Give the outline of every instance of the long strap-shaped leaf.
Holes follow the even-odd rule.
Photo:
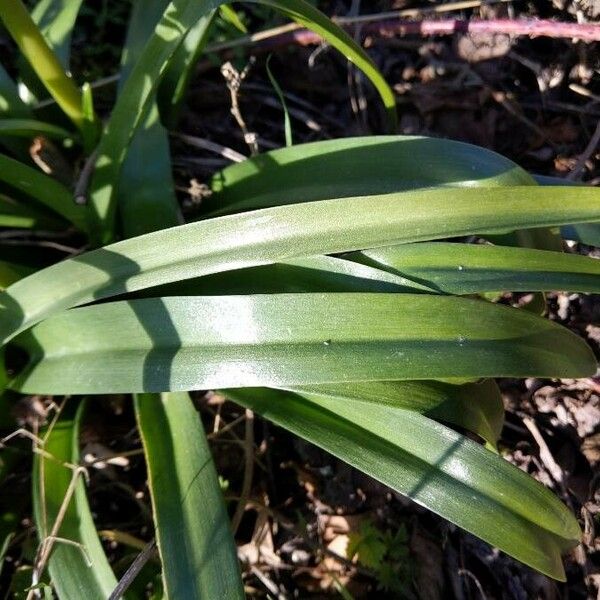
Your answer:
[[[104,242],[109,241],[113,233],[115,210],[115,187],[128,145],[146,113],[170,59],[190,29],[195,26],[200,18],[209,14],[228,0],[173,0],[168,6],[126,83],[113,111],[105,133],[100,142],[97,168],[91,183],[91,205]],[[395,102],[393,93],[366,53],[340,28],[319,11],[303,0],[250,0],[257,3],[272,7],[301,24],[317,32],[355,64],[368,76],[377,88],[391,114],[395,114]]]
[[[501,376],[582,377],[595,373],[597,363],[590,349],[580,338],[568,330],[528,312],[476,300],[455,297],[384,293],[380,294],[288,294],[212,297],[177,297],[114,302],[72,310],[43,321],[18,339],[31,355],[32,362],[12,386],[27,393],[68,394],[170,391],[248,386],[290,386],[316,383],[410,379],[472,378]]]
[[[211,454],[207,444],[199,417],[188,395],[183,393],[143,394],[135,398],[136,414],[144,446],[156,528],[157,542],[162,562],[166,596],[170,600],[194,598],[240,599],[244,597],[235,547]]]
[[[508,159],[487,149],[456,141],[416,136],[369,136],[314,142],[271,151],[229,166],[216,174],[212,181],[213,196],[203,200],[202,211],[213,216],[297,202],[321,200],[333,197],[368,195],[437,186],[477,186],[488,187],[514,185],[534,185],[534,181],[524,170]]]
[[[340,402],[334,399],[307,400],[296,395],[269,390],[227,390],[223,393],[243,405],[330,452],[345,461],[531,566],[555,578],[565,580],[560,554],[580,543],[580,530],[575,519],[550,491],[507,462],[464,437],[415,412],[357,401]]]
[[[490,379],[481,382],[458,385],[433,381],[403,381],[353,382],[349,384],[323,384],[316,386],[302,386],[290,390],[306,398],[325,399],[329,398],[341,403],[357,401],[372,403],[375,411],[377,405],[415,411],[437,420],[453,424],[477,434],[491,446],[495,447],[504,423],[504,408],[500,391],[495,381]]]
[[[12,118],[0,120],[0,137],[5,136],[11,136],[31,138],[40,135],[44,135],[50,138],[64,139],[65,138],[74,137],[72,133],[61,127],[48,123],[31,119],[23,119]]]
[[[148,111],[132,139],[119,175],[119,183],[117,189],[117,200],[124,237],[132,237],[160,229],[181,224],[181,219],[172,179],[170,153],[167,132],[160,122],[156,102],[151,102]],[[168,4],[168,0],[140,0],[134,3],[129,22],[127,37],[123,52],[123,61],[119,90],[121,94],[133,67],[141,57],[145,44]],[[148,160],[148,156],[152,156],[152,160]]]
[[[144,290],[141,294],[145,297],[184,295],[214,295],[320,291],[324,292],[361,291],[448,293],[461,295],[493,291],[542,291],[565,290],[592,293],[600,293],[600,260],[582,256],[520,248],[434,242],[430,243],[406,244],[347,254],[342,258],[324,256],[287,260],[279,263],[219,273]]]
[[[108,598],[117,582],[98,537],[87,499],[84,483],[80,478],[57,535],[69,542],[56,541],[49,562],[49,573],[60,599],[83,598],[98,600]],[[33,489],[34,516],[40,541],[51,533],[72,479],[72,471],[62,463],[78,464],[79,458],[79,427],[83,404],[75,415],[68,403],[62,418],[54,426],[43,449],[55,459],[35,454]]]
[[[153,508],[157,544],[161,558],[165,597],[171,600],[194,598],[244,598],[234,541],[203,426],[188,394],[139,394],[134,403],[139,432],[143,441]],[[138,129],[121,174],[119,190],[119,205],[125,236],[130,236],[174,225],[178,223],[178,208],[173,189],[167,133],[158,121],[158,112],[154,104],[142,129]],[[126,65],[136,60],[143,42],[148,36],[148,30],[158,18],[156,11],[164,9],[165,1],[155,0],[150,3],[140,0],[134,6],[126,47]],[[149,150],[153,156],[153,161],[146,160]],[[204,26],[201,22],[196,28],[202,30]]]
[[[23,228],[34,228],[51,230],[64,229],[67,224],[62,219],[53,216],[46,211],[22,203],[18,203],[0,194],[0,227]]]
[[[0,18],[26,58],[57,103],[78,128],[83,129],[85,125],[85,119],[82,109],[81,93],[73,81],[66,73],[56,55],[52,50],[29,14],[22,0],[3,0],[0,4]]]
[[[81,229],[85,231],[85,213],[83,207],[76,205],[73,199],[73,194],[63,185],[54,179],[16,160],[0,154],[0,181],[32,197],[38,202],[43,204]]]
[[[435,289],[423,285],[386,271],[353,261],[330,256],[314,256],[304,258],[292,259],[272,264],[219,273],[182,281],[144,290],[132,297],[161,297],[165,296],[255,294],[291,292],[418,292],[435,293]]]
[[[439,243],[421,243],[400,245],[364,251],[346,257],[411,280],[441,292],[453,294],[468,294],[491,291],[548,291],[557,290],[596,293],[600,292],[600,261],[582,256],[540,250],[486,245]]]
[[[333,253],[469,234],[480,230],[501,231],[513,228],[600,220],[600,191],[593,189],[526,187],[447,190],[424,190],[377,196],[367,196],[284,206],[218,218],[156,232],[114,244],[52,266],[19,282],[0,295],[0,340],[4,342],[36,322],[64,309],[105,297],[209,274],[280,261],[297,257]]]

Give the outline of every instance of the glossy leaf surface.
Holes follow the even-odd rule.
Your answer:
[[[187,394],[183,393],[142,394],[135,397],[136,414],[142,438],[148,468],[149,484],[152,496],[157,543],[161,557],[166,597],[172,600],[192,598],[244,598],[236,551],[214,465],[199,416]]]
[[[600,261],[583,256],[532,249],[469,244],[424,243],[400,245],[364,251],[347,257],[411,280],[441,292],[460,295],[491,291],[550,291],[554,290],[595,293],[600,292]]]
[[[527,312],[482,301],[452,297],[404,294],[280,294],[272,295],[209,297],[177,297],[106,303],[66,312],[44,321],[18,339],[32,357],[31,365],[12,385],[25,393],[71,394],[185,390],[248,386],[285,386],[315,383],[409,379],[477,378],[495,376],[584,377],[595,373],[597,363],[589,347],[578,337],[566,329]]]
[[[117,583],[99,539],[87,499],[84,481],[80,478],[57,535],[75,544],[57,542],[50,557],[49,570],[53,584],[60,598],[87,598],[95,600],[108,598]],[[76,412],[67,404],[63,417],[57,422],[48,436],[44,448],[55,460],[36,454],[34,462],[33,496],[34,514],[40,540],[51,532],[72,479],[72,470],[62,463],[78,464],[79,460],[79,432],[82,408]]]
[[[60,263],[20,281],[1,295],[0,336],[5,341],[24,329],[58,311],[101,298],[209,274],[282,261],[298,257],[333,253],[470,234],[480,230],[499,231],[536,225],[557,225],[568,222],[593,222],[600,219],[600,192],[595,189],[524,187],[447,190],[424,190],[377,196],[368,196],[290,205],[223,217],[156,232],[120,242]],[[66,287],[64,281],[78,282]]]
[[[546,488],[512,465],[468,439],[416,412],[354,400],[343,402],[325,398],[309,400],[298,395],[270,390],[224,390],[224,394],[268,419],[317,445],[403,494],[546,574],[564,581],[564,571],[560,554],[578,545],[581,534],[576,520],[566,507]]]

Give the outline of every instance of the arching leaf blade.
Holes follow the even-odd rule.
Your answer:
[[[317,383],[411,379],[473,378],[501,376],[582,377],[595,373],[597,363],[589,347],[570,331],[528,312],[479,300],[442,296],[402,294],[309,294],[305,293],[246,296],[178,297],[113,302],[77,309],[49,318],[22,335],[17,342],[31,354],[30,366],[10,385],[26,393],[67,394],[175,391],[224,387],[266,386],[284,387]]]
[[[565,291],[595,293],[600,293],[600,262],[592,258],[577,255],[533,249],[474,244],[434,243],[407,244],[380,248],[351,254],[345,257],[419,283],[440,292],[460,295],[496,291],[530,292],[535,291]]]
[[[466,235],[482,230],[501,231],[536,225],[557,225],[567,222],[593,222],[600,219],[600,191],[591,189],[525,187],[414,191],[395,194],[338,199],[278,207],[213,219],[156,232],[114,244],[62,262],[18,282],[0,296],[0,336],[5,341],[36,322],[61,310],[98,299],[205,275],[303,257]],[[78,282],[76,286],[65,287],[64,281]]]
[[[568,510],[550,491],[515,467],[464,437],[413,411],[389,410],[358,401],[339,403],[310,401],[297,395],[262,389],[238,389],[221,391],[228,397],[331,453],[410,498],[545,574],[560,580],[565,580],[561,554],[578,545],[581,534],[577,522]]]
[[[203,202],[203,212],[212,216],[292,203],[362,195],[383,194],[408,190],[441,186],[478,186],[531,185],[535,182],[525,171],[506,158],[489,150],[461,142],[418,136],[365,136],[307,143],[271,151],[229,166],[216,174],[211,183],[213,194]]]
[[[67,539],[76,545],[56,542],[49,561],[49,570],[53,584],[60,598],[88,598],[101,599],[108,598],[117,583],[98,536],[87,498],[83,479],[79,479],[58,533],[60,537]],[[63,416],[55,424],[47,438],[43,449],[57,460],[36,454],[34,460],[33,493],[34,516],[40,539],[49,534],[55,522],[72,478],[72,470],[61,463],[79,464],[79,432],[83,409],[83,404],[76,412],[71,401],[64,410]]]
[[[62,216],[83,231],[86,231],[86,213],[84,207],[75,204],[72,192],[56,180],[16,160],[4,155],[0,155],[0,181],[15,189],[28,195],[54,212]]]
[[[353,382],[349,384],[326,384],[296,387],[288,390],[309,399],[326,399],[341,403],[359,401],[405,410],[412,410],[436,420],[452,424],[472,432],[494,447],[499,438],[504,422],[504,408],[500,391],[494,380],[489,379],[481,382],[457,385],[436,381],[397,381]]]
[[[136,416],[141,434],[148,471],[148,480],[152,498],[157,544],[160,553],[166,597],[170,600],[193,598],[244,598],[235,545],[215,469],[202,424],[188,394],[182,393],[142,394],[135,397]]]

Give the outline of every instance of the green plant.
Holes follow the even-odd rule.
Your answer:
[[[82,123],[96,123],[89,97],[78,113],[70,80],[35,66],[38,77],[80,131],[71,132],[35,122],[35,111],[20,100],[8,75],[0,72],[0,138],[11,156],[0,156],[0,181],[8,199],[0,214],[0,224],[13,227],[76,228],[97,248],[46,267],[38,254],[5,259],[1,273],[0,336],[9,353],[18,346],[28,354],[28,364],[9,379],[7,389],[23,393],[65,395],[132,394],[147,463],[165,594],[170,598],[243,596],[235,550],[203,429],[186,391],[213,389],[326,450],[542,572],[563,579],[561,555],[579,543],[580,529],[574,517],[552,493],[493,452],[503,423],[503,406],[494,377],[587,377],[597,370],[593,352],[575,334],[537,315],[486,301],[486,292],[563,290],[600,292],[600,264],[593,259],[525,246],[561,247],[557,227],[595,228],[600,220],[600,193],[585,187],[542,186],[514,163],[487,150],[450,141],[396,136],[336,140],[286,148],[255,157],[217,173],[200,221],[179,225],[164,122],[173,122],[190,71],[221,1],[135,2],[130,24],[118,98],[103,132]],[[46,565],[58,597],[106,597],[117,583],[94,528],[80,468],[77,432],[85,409],[72,400],[42,435],[34,468],[34,503],[40,543],[33,569],[33,585],[42,585]],[[82,155],[97,145],[87,205],[75,205],[70,188],[24,163],[15,134],[42,132],[71,139]],[[393,114],[393,95],[365,53],[320,13],[301,0],[263,0],[264,4],[319,32],[366,72]],[[4,21],[20,45],[33,26],[26,18]],[[446,425],[470,432],[486,443],[486,448]],[[489,243],[443,242],[468,235]],[[9,1],[0,16],[22,7],[19,0]],[[73,19],[60,10],[56,18]]]
[[[383,589],[393,591],[399,594],[403,595],[410,583],[414,567],[409,548],[409,538],[406,528],[402,523],[394,533],[388,530],[382,531],[370,520],[366,519],[360,522],[359,530],[350,534],[348,546],[346,555],[350,559],[356,558],[358,562],[376,573],[378,581]]]

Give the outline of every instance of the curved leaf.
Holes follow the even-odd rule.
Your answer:
[[[504,408],[500,391],[494,380],[484,380],[483,382],[458,385],[434,381],[401,381],[355,382],[348,384],[325,384],[292,388],[289,390],[309,399],[330,399],[339,402],[352,402],[357,400],[402,409],[415,411],[437,420],[453,424],[476,434],[494,447],[500,436],[504,421]]]
[[[22,0],[0,1],[0,18],[23,54],[49,92],[63,111],[79,129],[85,128],[85,118],[82,111],[82,100],[81,93],[73,81],[66,73],[56,55],[52,50],[28,12]],[[77,0],[70,4],[76,6]]]
[[[423,243],[393,246],[364,251],[346,257],[408,279],[441,292],[460,295],[492,291],[566,291],[600,293],[600,261],[588,257],[541,250],[487,245],[440,243]]]
[[[119,176],[119,182],[116,193],[122,229],[125,237],[131,237],[178,224],[182,221],[174,189],[172,175],[170,153],[167,132],[160,122],[156,102],[150,102],[147,114],[130,142]],[[140,0],[134,3],[132,13],[130,17],[126,42],[124,47],[119,92],[121,94],[132,69],[142,54],[146,42],[151,35],[169,0]]]
[[[229,166],[215,175],[211,183],[212,196],[203,200],[202,210],[213,216],[278,205],[351,196],[380,194],[438,186],[481,186],[530,185],[535,183],[526,172],[511,161],[489,150],[465,143],[442,139],[412,136],[370,136],[313,142],[270,151]]]
[[[11,118],[9,119],[0,119],[0,136],[11,136],[32,138],[39,135],[43,135],[52,138],[64,139],[75,137],[72,133],[65,129],[52,124],[32,119],[21,119]]]
[[[20,331],[58,311],[101,298],[209,274],[282,261],[298,257],[333,253],[470,234],[480,230],[497,231],[537,225],[556,225],[567,222],[600,220],[600,191],[592,189],[525,187],[412,191],[386,195],[339,199],[277,207],[214,219],[156,232],[114,244],[54,265],[19,282],[0,295],[0,339],[4,342]],[[65,288],[64,281],[74,282]]]
[[[443,296],[383,294],[285,294],[246,296],[157,298],[106,303],[69,311],[46,320],[22,335],[17,343],[27,349],[32,361],[10,386],[27,393],[68,394],[173,391],[222,387],[267,386],[283,387],[316,383],[410,379],[474,378],[499,376],[584,377],[595,373],[597,363],[589,347],[569,330],[525,311],[477,300]]]
[[[244,595],[235,546],[216,473],[202,424],[189,396],[183,393],[143,394],[135,397],[136,415],[141,433],[148,469],[149,485],[152,497],[157,543],[161,558],[166,596],[170,600],[197,598],[243,599]]]
[[[57,535],[78,545],[56,542],[49,559],[49,570],[52,581],[59,597],[64,599],[79,598],[101,599],[108,598],[117,583],[96,531],[86,494],[84,482],[79,479]],[[84,405],[75,413],[73,403],[67,403],[63,416],[53,427],[46,440],[44,450],[53,456],[55,460],[36,454],[34,459],[33,496],[34,516],[40,541],[49,534],[57,518],[72,478],[72,471],[62,463],[78,464],[79,458],[79,428]]]
[[[297,395],[273,390],[223,390],[225,395],[324,449],[410,498],[551,577],[565,580],[560,554],[578,545],[581,535],[577,521],[549,490],[509,463],[457,433],[415,412],[356,400],[341,402],[334,399],[308,400]]]
[[[45,211],[13,201],[0,193],[0,227],[35,229],[46,229],[51,230],[64,229],[67,224],[59,218],[54,218]]]
[[[68,71],[71,46],[71,39],[73,28],[81,7],[83,0],[40,0],[32,11],[31,16],[64,68]]]
[[[404,278],[360,263],[329,256],[312,256],[312,257],[293,259],[278,263],[218,273],[188,280],[184,280],[144,290],[132,297],[153,297],[195,295],[205,295],[256,294],[290,292],[421,292],[433,293],[435,290]]]
[[[226,4],[226,0],[173,0],[166,9],[152,36],[147,43],[140,59],[133,69],[114,108],[105,132],[100,141],[97,165],[91,184],[91,206],[94,210],[104,242],[113,235],[115,207],[114,190],[127,148],[134,134],[148,110],[158,86],[171,58],[191,28],[195,26],[200,18],[208,15],[222,4]],[[303,0],[251,0],[272,7],[287,16],[318,33],[359,67],[371,80],[377,88],[390,113],[395,114],[395,101],[393,93],[368,56],[347,34],[319,11]]]
[[[33,198],[39,203],[43,204],[81,229],[85,231],[86,227],[86,220],[84,208],[75,204],[72,192],[59,182],[20,162],[0,154],[0,181],[24,193]]]

